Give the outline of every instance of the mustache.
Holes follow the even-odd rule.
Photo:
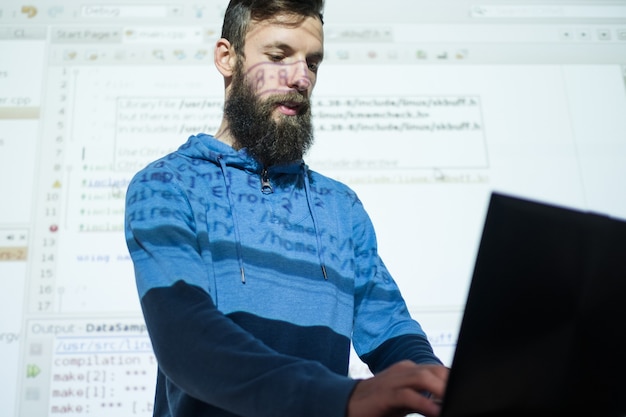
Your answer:
[[[293,107],[297,107],[299,114],[303,114],[309,112],[311,108],[311,104],[309,99],[301,94],[294,92],[287,93],[273,94],[264,99],[263,104],[264,107],[272,107],[276,105],[284,104]]]

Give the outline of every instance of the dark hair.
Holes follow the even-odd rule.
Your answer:
[[[226,10],[223,24],[221,37],[227,39],[231,44],[238,55],[243,56],[243,52],[246,34],[252,21],[257,21],[271,20],[277,16],[282,14],[291,15],[295,18],[294,24],[300,23],[304,18],[311,17],[318,17],[323,23],[323,12],[324,0],[231,0]]]

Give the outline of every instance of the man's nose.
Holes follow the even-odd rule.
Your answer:
[[[310,88],[312,84],[309,74],[308,65],[306,61],[299,61],[295,63],[292,69],[292,73],[290,79],[290,83],[289,87],[297,89],[299,91],[304,91]]]

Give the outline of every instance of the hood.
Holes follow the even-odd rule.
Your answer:
[[[198,134],[189,138],[188,141],[179,148],[179,153],[192,158],[210,161],[218,165],[223,164],[227,166],[232,167],[250,172],[260,174],[266,169],[268,174],[276,174],[280,173],[289,174],[297,174],[303,172],[304,161],[301,160],[290,163],[265,167],[248,153],[246,147],[238,151],[227,144],[222,142],[211,135],[205,134]]]

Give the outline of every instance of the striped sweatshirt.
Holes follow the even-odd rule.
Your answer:
[[[358,197],[349,187],[309,169],[303,161],[264,168],[243,149],[238,151],[207,134],[192,136],[178,150],[154,162],[135,175],[126,193],[126,241],[132,258],[141,305],[158,364],[154,416],[163,417],[247,417],[343,417],[356,381],[347,376],[351,341],[357,353],[375,374],[398,360],[410,359],[418,363],[439,363],[420,325],[411,318],[398,288],[378,254],[374,228]]]

